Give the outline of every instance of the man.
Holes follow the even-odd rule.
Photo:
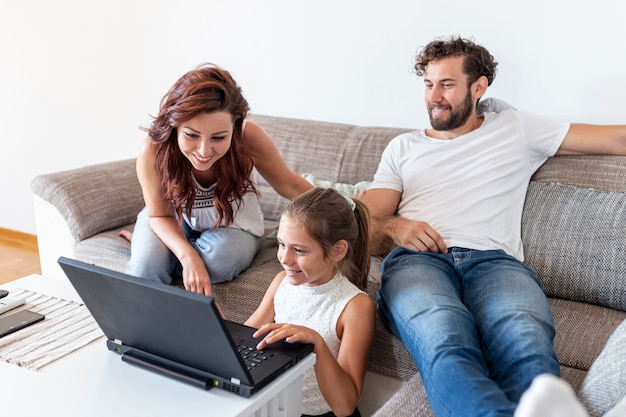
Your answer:
[[[372,219],[372,236],[376,254],[383,254],[395,247],[384,261],[381,287],[378,296],[379,313],[392,332],[402,340],[412,355],[422,376],[431,406],[438,416],[512,416],[521,396],[538,374],[559,375],[559,364],[552,346],[555,332],[551,311],[537,278],[524,263],[520,229],[523,205],[530,177],[548,158],[556,154],[605,154],[626,155],[626,126],[604,126],[572,124],[510,109],[499,112],[477,113],[478,103],[495,77],[497,62],[485,48],[463,38],[431,41],[415,59],[417,76],[424,76],[426,105],[432,128],[404,134],[394,139],[384,152],[372,185],[362,197],[367,203]]]

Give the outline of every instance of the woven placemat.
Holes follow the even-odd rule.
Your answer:
[[[84,304],[38,293],[22,289],[11,290],[11,296],[26,298],[25,305],[17,308],[13,311],[26,309],[45,315],[45,320],[0,338],[0,360],[36,371],[62,357],[82,347],[103,336],[102,331],[93,318]],[[3,313],[8,315],[14,311]]]

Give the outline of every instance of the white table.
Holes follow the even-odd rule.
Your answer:
[[[106,348],[106,339],[102,337],[88,345],[44,367],[38,372],[0,361],[0,393],[2,414],[14,416],[61,416],[65,417],[128,416],[172,417],[179,416],[225,416],[292,417],[301,415],[302,374],[315,364],[315,355],[310,355],[271,384],[249,398],[244,398],[220,389],[203,390],[146,370],[140,369],[122,361],[121,357]],[[4,289],[21,288],[70,300],[81,300],[70,284],[36,275],[31,275],[0,286]]]

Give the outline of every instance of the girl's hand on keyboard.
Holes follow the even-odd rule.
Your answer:
[[[296,343],[308,343],[316,345],[319,343],[325,343],[319,333],[307,327],[281,323],[268,323],[261,326],[253,335],[256,338],[266,335],[258,344],[256,348],[262,350],[269,345],[279,342]]]

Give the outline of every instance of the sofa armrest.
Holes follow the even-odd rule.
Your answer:
[[[54,206],[35,194],[33,198],[36,223],[38,248],[42,276],[63,280],[65,279],[65,275],[57,262],[59,256],[65,256],[69,258],[75,258],[75,248],[76,242],[64,218]]]
[[[135,167],[135,159],[131,159],[88,166],[70,170],[40,175],[34,178],[31,184],[34,198],[37,233],[42,271],[44,275],[54,277],[65,276],[55,263],[60,255],[73,257],[76,244],[83,240],[102,232],[134,223],[137,215],[144,205],[141,188],[137,179]]]

